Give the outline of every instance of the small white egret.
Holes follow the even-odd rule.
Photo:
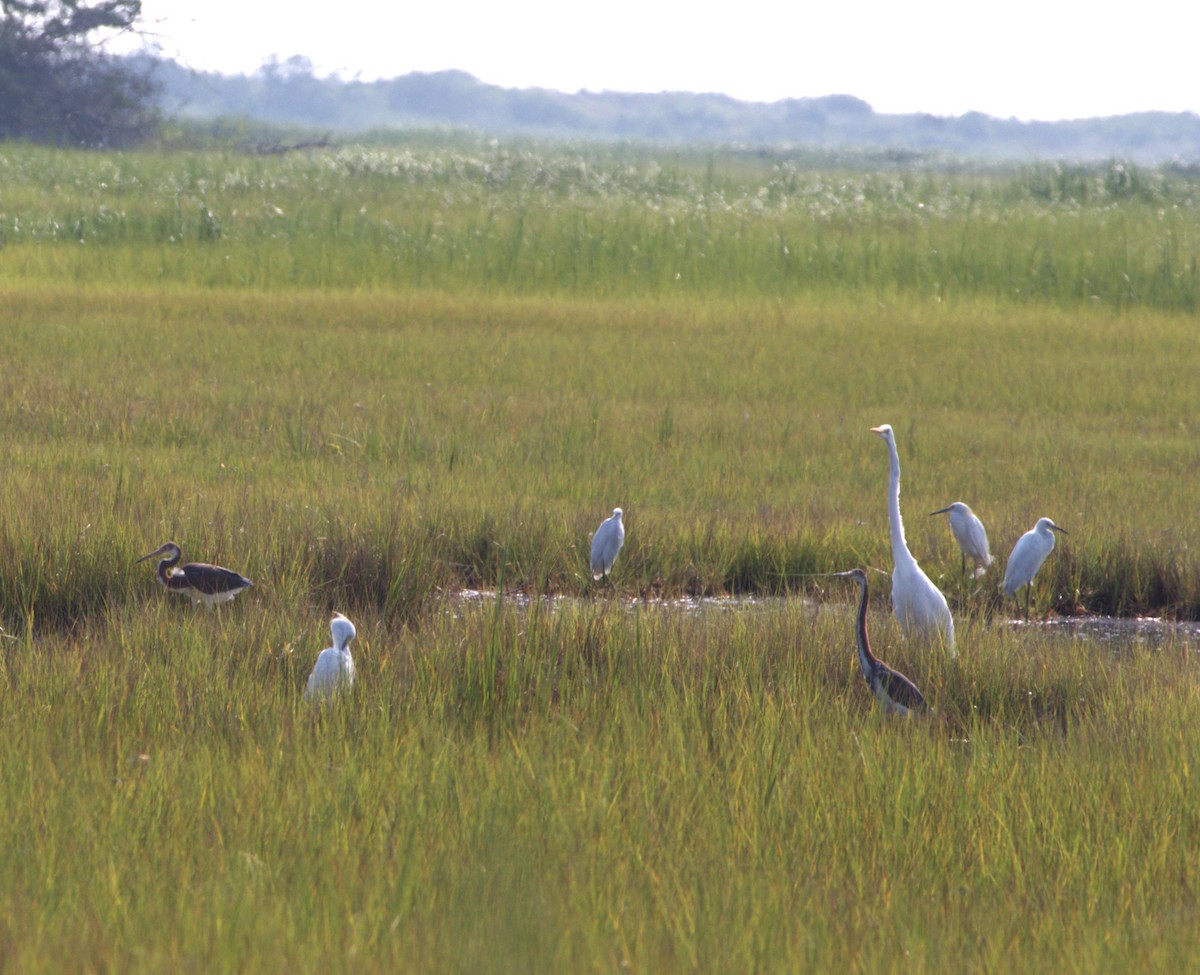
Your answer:
[[[1006,596],[1014,596],[1021,586],[1027,586],[1025,614],[1029,619],[1030,592],[1034,578],[1043,563],[1055,546],[1054,531],[1070,534],[1047,517],[1041,517],[1033,528],[1022,535],[1014,547],[1008,561],[1002,587]]]
[[[962,502],[955,502],[930,514],[931,516],[948,513],[951,530],[960,548],[962,556],[962,574],[966,575],[966,558],[971,556],[976,566],[974,573],[975,577],[981,577],[993,560],[989,547],[987,535],[983,524],[969,506]]]
[[[868,581],[863,569],[854,569],[849,571],[833,574],[839,577],[852,579],[861,587],[861,597],[857,615],[856,638],[858,659],[866,682],[886,711],[906,716],[915,711],[925,710],[926,703],[920,691],[909,678],[880,661],[872,654],[866,628],[866,620],[868,601]]]
[[[894,612],[903,632],[908,636],[919,630],[928,633],[939,633],[950,650],[954,650],[954,622],[945,597],[926,575],[908,549],[899,507],[900,466],[892,426],[885,424],[871,429],[887,443],[890,456],[889,521],[894,564],[892,579],[892,599]]]
[[[194,605],[204,602],[210,610],[220,602],[231,601],[243,590],[254,585],[251,581],[238,573],[222,567],[205,563],[188,563],[178,567],[181,556],[181,548],[170,540],[154,551],[138,559],[138,562],[161,555],[167,556],[159,562],[156,570],[159,581],[167,589],[190,597]]]
[[[308,679],[305,695],[309,700],[330,700],[338,691],[349,688],[355,680],[355,667],[348,644],[357,637],[353,623],[341,613],[335,613],[330,624],[333,646],[322,650]]]
[[[625,537],[622,508],[613,508],[613,514],[601,523],[593,535],[590,553],[590,567],[595,581],[608,576],[623,545]]]

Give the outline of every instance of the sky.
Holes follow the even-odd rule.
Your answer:
[[[154,35],[160,53],[198,70],[251,74],[266,61],[299,55],[311,59],[317,74],[374,80],[420,71],[459,69],[500,87],[637,92],[719,92],[751,102],[849,93],[885,113],[924,112],[951,117],[975,110],[1003,118],[1054,120],[1153,110],[1200,112],[1200,4],[1192,0],[1144,0],[1120,5],[1078,0],[848,0],[815,4],[797,0],[742,0],[715,5],[696,0],[504,0],[357,0],[346,7],[256,0],[143,0],[143,27]]]

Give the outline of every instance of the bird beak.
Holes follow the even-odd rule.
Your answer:
[[[1069,535],[1069,533],[1066,529],[1059,526],[1055,524],[1051,524],[1049,527],[1053,530],[1057,531],[1061,533]]]
[[[165,545],[141,557],[136,562],[139,563],[153,557],[163,554],[166,549]]]
[[[884,432],[882,427],[874,427],[870,428],[870,432],[874,433],[878,435],[882,436]]]
[[[931,513],[930,516],[933,516],[949,512],[951,509],[951,505],[946,507],[938,510]]]

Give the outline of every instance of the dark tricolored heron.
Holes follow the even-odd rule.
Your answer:
[[[330,624],[333,646],[322,651],[319,655],[307,683],[305,697],[313,701],[330,700],[338,691],[349,689],[354,682],[355,668],[349,645],[357,636],[353,623],[341,613],[335,613]]]
[[[178,567],[181,556],[181,549],[175,542],[167,542],[154,551],[140,558],[138,562],[162,555],[166,556],[157,565],[157,575],[160,582],[170,591],[177,592],[190,597],[194,604],[205,603],[211,610],[216,604],[232,600],[243,590],[254,585],[251,581],[238,573],[222,567],[205,563],[188,563]]]
[[[1055,546],[1054,532],[1069,534],[1065,529],[1057,525],[1049,518],[1043,517],[1038,520],[1034,528],[1023,534],[1014,547],[1008,561],[1002,587],[1006,596],[1014,596],[1022,585],[1026,585],[1026,596],[1025,617],[1029,619],[1030,593],[1034,577],[1047,557]]]
[[[853,579],[861,587],[861,599],[857,615],[856,636],[858,659],[867,684],[887,711],[906,716],[911,712],[925,710],[926,703],[919,689],[905,676],[874,657],[870,647],[866,626],[866,618],[868,602],[868,581],[865,573],[861,568],[834,574],[839,577]]]

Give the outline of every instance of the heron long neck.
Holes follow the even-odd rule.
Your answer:
[[[865,678],[869,681],[876,664],[876,660],[871,651],[866,626],[866,621],[868,601],[868,586],[865,580],[860,583],[862,592],[857,616],[856,639],[858,658]]]
[[[157,573],[162,584],[169,586],[170,582],[170,570],[177,565],[181,557],[181,552],[160,561],[157,568]]]
[[[913,562],[912,556],[907,547],[899,504],[900,486],[900,468],[897,449],[894,442],[889,442],[890,464],[889,499],[889,523],[894,562],[898,564],[902,561]]]

